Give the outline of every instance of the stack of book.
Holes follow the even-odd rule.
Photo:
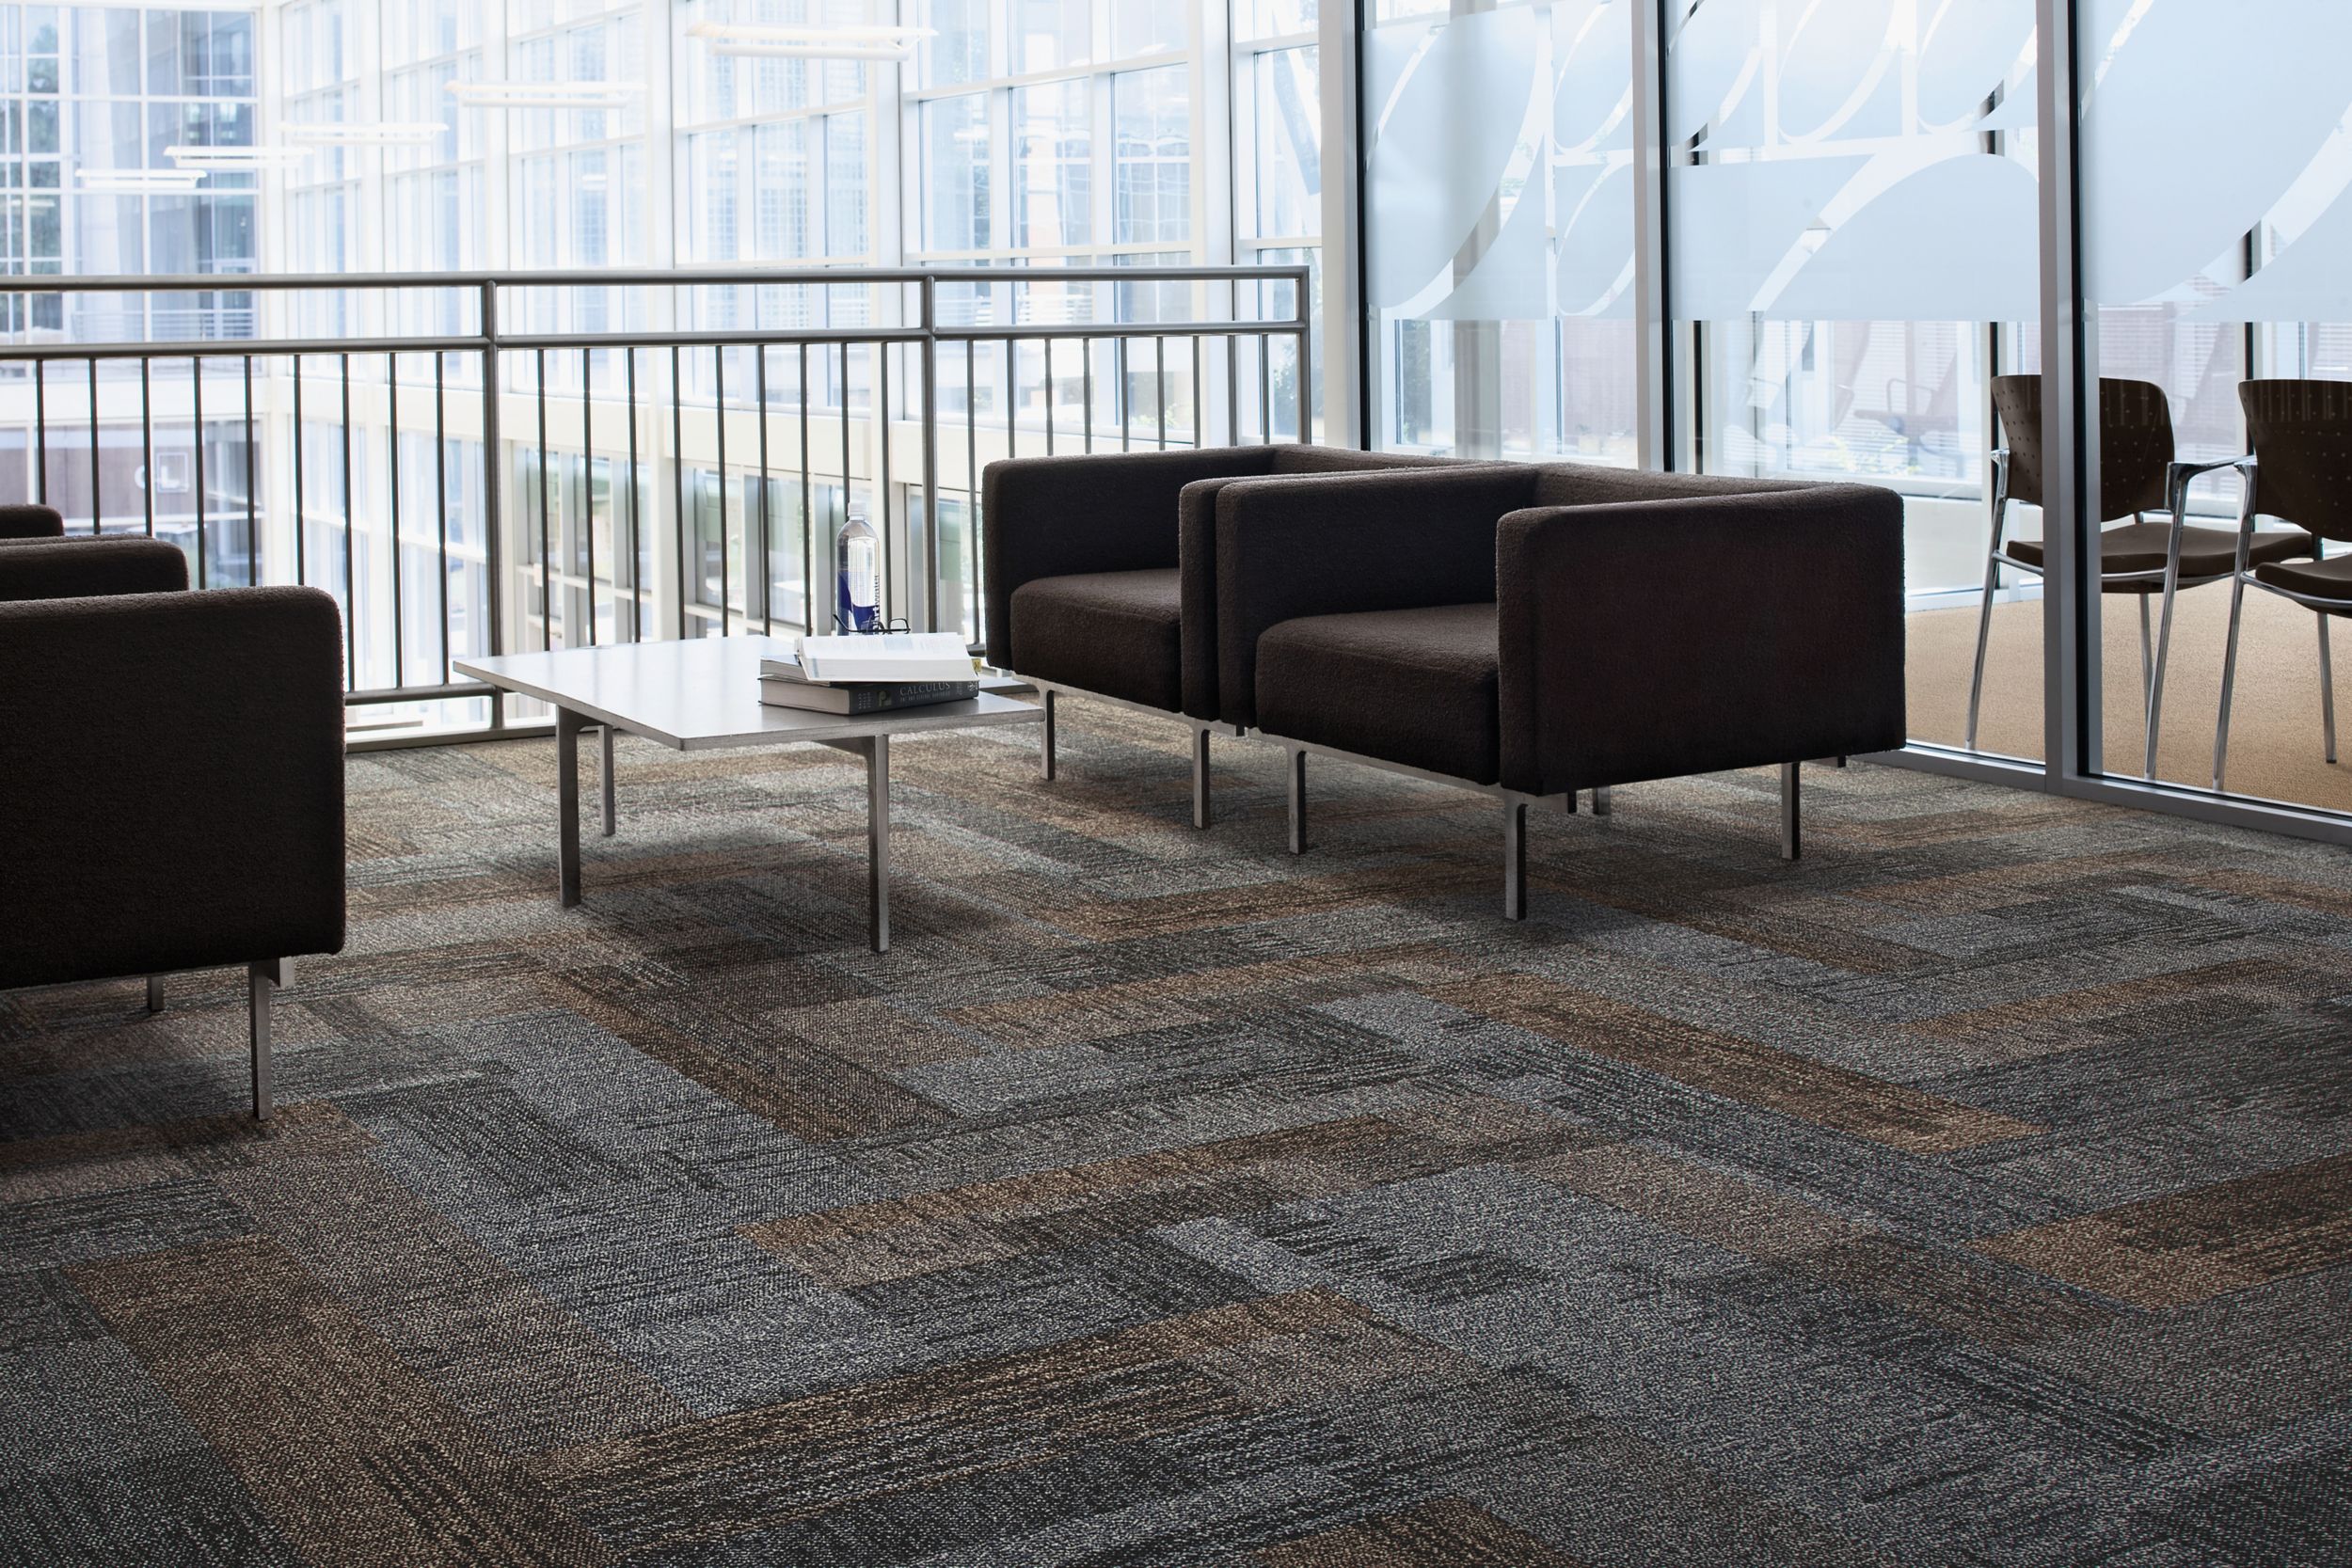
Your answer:
[[[851,716],[972,699],[977,692],[975,663],[960,636],[952,633],[913,634],[806,636],[794,640],[792,657],[762,659],[760,669],[762,704]]]

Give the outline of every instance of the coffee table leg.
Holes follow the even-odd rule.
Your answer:
[[[580,898],[580,860],[579,835],[580,806],[578,770],[579,734],[586,726],[581,715],[559,706],[557,713],[560,903],[566,908],[578,904]]]
[[[866,742],[868,794],[869,876],[869,928],[872,949],[878,953],[887,952],[889,944],[889,892],[890,860],[888,784],[889,742],[887,735],[876,735]]]
[[[602,836],[614,837],[616,827],[615,788],[615,753],[617,730],[608,723],[601,728],[600,779],[602,816]]]

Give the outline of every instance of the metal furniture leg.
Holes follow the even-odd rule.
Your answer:
[[[149,974],[146,978],[146,1009],[151,1013],[158,1013],[166,1008],[166,992],[164,976]]]
[[[1597,817],[1605,817],[1612,815],[1612,800],[1610,786],[1599,786],[1593,790],[1593,814]]]
[[[1796,861],[1801,854],[1800,802],[1800,765],[1792,762],[1781,764],[1781,852],[1784,860]]]
[[[2147,594],[2141,593],[2145,733],[2143,778],[2153,779],[2161,723],[2163,691],[2181,568],[2181,557],[2185,530],[2186,480],[2174,480],[2171,497],[2171,520],[2162,590],[2162,616],[2152,657],[2149,648]]]
[[[1503,805],[1503,915],[1508,920],[1523,920],[1526,915],[1527,884],[1526,876],[1526,802],[1516,799],[1506,799]]]
[[[2242,569],[2233,579],[2231,610],[2220,694],[2214,763],[2213,788],[2217,793],[2223,791],[2231,710],[2241,623],[2245,578]]]
[[[609,724],[601,728],[600,773],[602,821],[602,836],[614,837],[616,827],[615,784],[615,757],[617,730]]]
[[[2325,753],[2325,761],[2331,765],[2337,762],[2337,750],[2329,640],[2328,614],[2322,612],[2317,615]]]
[[[272,1003],[275,990],[293,982],[293,961],[289,958],[256,961],[248,966],[252,1114],[257,1121],[268,1121],[273,1112]]]
[[[1287,768],[1289,850],[1294,855],[1305,853],[1307,846],[1306,756],[1304,750],[1292,750],[1289,753]]]
[[[2006,452],[1995,452],[1992,534],[1982,595],[1963,749],[1976,751],[1980,702],[1988,649],[1990,623],[2003,559],[2001,549],[2007,502],[2007,478]]]
[[[578,770],[579,736],[586,722],[580,714],[559,706],[557,714],[560,903],[564,907],[576,906],[580,898],[580,806]]]
[[[867,768],[869,871],[869,934],[872,950],[880,954],[889,951],[890,826],[889,821],[889,736],[877,734],[864,744]]]
[[[1209,769],[1210,730],[1204,726],[1196,726],[1193,736],[1193,818],[1196,829],[1208,829],[1212,820],[1211,787]]]
[[[1041,729],[1040,769],[1041,780],[1052,781],[1056,775],[1056,763],[1057,693],[1048,688],[1041,692],[1043,718]]]

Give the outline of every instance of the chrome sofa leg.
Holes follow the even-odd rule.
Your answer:
[[[1800,800],[1800,765],[1792,762],[1781,764],[1781,853],[1784,860],[1796,861],[1801,854]]]
[[[2337,751],[2328,624],[2329,616],[2324,612],[2317,615],[2325,754],[2325,761],[2331,765],[2337,763]]]
[[[151,974],[146,977],[146,1010],[151,1013],[157,1013],[166,1009],[166,989],[164,976]]]
[[[1292,750],[1289,754],[1286,771],[1287,777],[1289,851],[1294,855],[1304,854],[1307,845],[1306,753],[1303,750]]]
[[[1597,817],[1605,817],[1612,815],[1612,801],[1611,791],[1608,786],[1599,786],[1593,789],[1593,814]]]
[[[1527,886],[1526,859],[1526,802],[1517,799],[1506,799],[1503,805],[1503,915],[1508,920],[1518,921],[1526,918]]]
[[[291,958],[253,962],[248,968],[252,1102],[254,1119],[265,1122],[270,1119],[273,1111],[272,1035],[272,1001],[275,990],[293,982],[293,961]]]
[[[1196,726],[1193,734],[1192,761],[1193,775],[1192,787],[1193,822],[1197,829],[1207,829],[1212,823],[1211,784],[1209,770],[1210,739],[1211,732],[1207,726]]]
[[[1056,777],[1056,755],[1057,693],[1049,689],[1041,691],[1043,717],[1041,731],[1040,771],[1042,780],[1050,782]]]

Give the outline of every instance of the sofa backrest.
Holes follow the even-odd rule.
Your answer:
[[[1534,505],[1549,506],[1598,504],[1726,495],[1758,494],[1808,488],[1811,482],[1659,472],[1571,463],[1552,463],[1538,465]]]
[[[1405,452],[1369,451],[1356,449],[1301,444],[1286,444],[1270,448],[1271,459],[1267,473],[1295,474],[1352,471],[1380,468],[1412,468],[1460,465],[1469,460]]]

